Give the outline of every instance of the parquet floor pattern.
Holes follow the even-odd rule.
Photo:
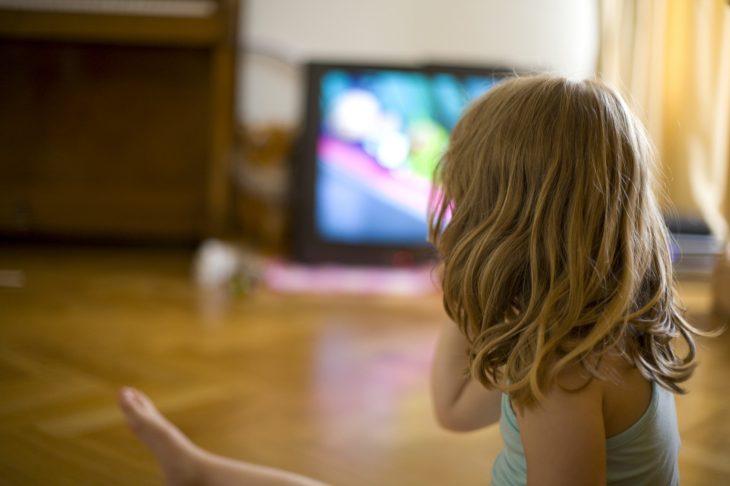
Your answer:
[[[260,291],[244,296],[211,295],[198,291],[190,280],[191,253],[179,250],[19,247],[0,247],[0,271],[21,270],[24,282],[0,286],[0,485],[135,485],[160,484],[162,478],[150,456],[126,428],[114,401],[118,388],[126,383],[146,390],[166,415],[197,443],[219,454],[297,471],[337,485],[489,485],[491,462],[502,446],[496,427],[464,436],[441,431],[432,420],[427,385],[429,363],[438,328],[444,317],[438,297],[373,297],[283,296]],[[681,472],[684,485],[730,485],[730,333],[700,343],[701,366],[689,386],[691,393],[678,399],[682,439]],[[681,283],[681,292],[696,322],[709,326],[709,285],[703,281]]]

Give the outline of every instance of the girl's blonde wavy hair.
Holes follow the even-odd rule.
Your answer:
[[[636,366],[642,375],[670,390],[683,393],[679,384],[689,378],[695,366],[695,345],[691,334],[698,333],[684,318],[675,297],[667,231],[654,192],[652,147],[642,126],[618,94],[598,81],[574,81],[544,75],[511,79],[493,88],[466,111],[454,130],[450,144],[438,168],[429,221],[429,236],[442,258],[443,307],[470,342],[470,371],[484,386],[508,392],[517,406],[530,406],[539,402],[561,371],[578,363],[594,378],[606,379],[599,366],[606,353],[617,353]],[[687,343],[687,353],[681,357],[674,347],[677,336]]]

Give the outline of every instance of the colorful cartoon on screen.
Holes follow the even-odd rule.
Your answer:
[[[467,104],[492,86],[498,79],[490,77],[386,70],[352,72],[332,69],[321,78],[320,101],[321,124],[317,150],[316,224],[320,235],[327,241],[347,244],[426,245],[426,212],[433,172],[448,143],[449,134]]]

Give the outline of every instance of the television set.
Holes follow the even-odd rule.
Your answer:
[[[503,78],[515,74],[512,70],[492,67],[427,65],[423,66],[325,63],[311,63],[306,66],[306,93],[303,130],[292,170],[292,254],[297,261],[387,265],[404,265],[426,260],[435,255],[427,240],[427,209],[434,170],[447,145],[450,133],[467,105]]]

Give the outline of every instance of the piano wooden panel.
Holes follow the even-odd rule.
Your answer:
[[[0,1],[0,128],[0,236],[190,240],[225,231],[229,200],[228,166],[232,152],[237,2],[151,1],[149,5],[160,4],[154,15],[146,15],[135,0],[107,2],[72,1],[54,2],[54,11],[37,1],[26,4],[32,8],[19,8],[16,1]],[[93,4],[119,5],[119,11],[93,9]]]

